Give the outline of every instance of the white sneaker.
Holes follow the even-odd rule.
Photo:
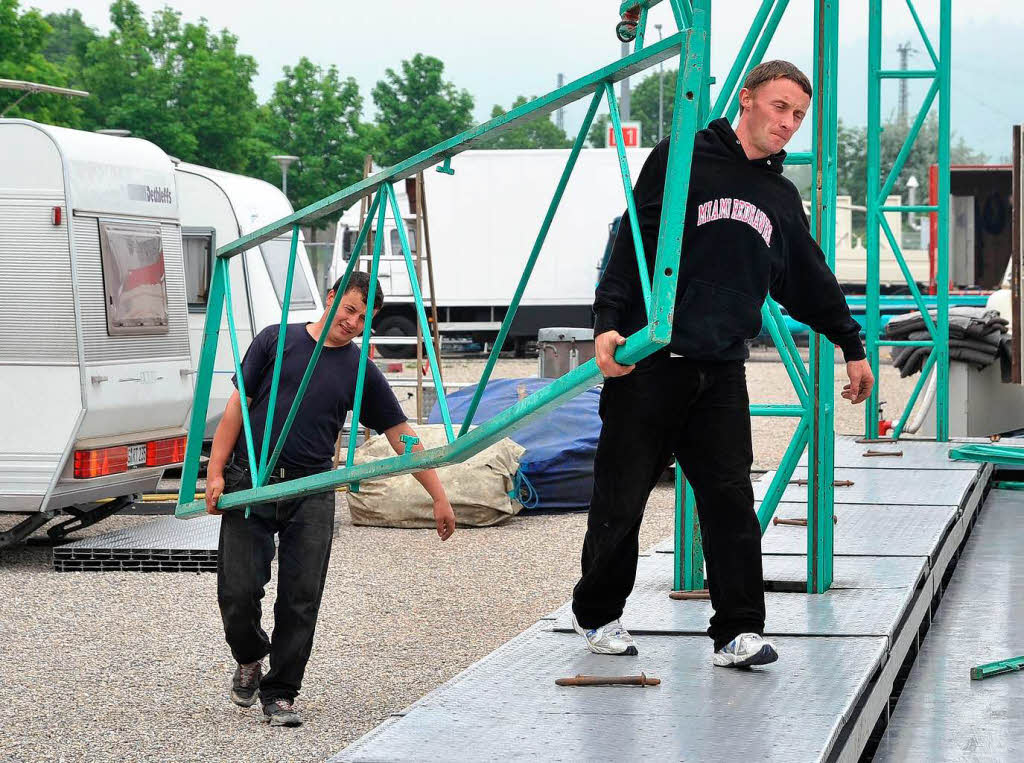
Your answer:
[[[634,640],[618,619],[595,629],[583,629],[573,613],[572,622],[574,630],[585,637],[589,650],[595,654],[635,656],[639,654]]]
[[[773,644],[756,633],[742,633],[713,654],[713,662],[715,666],[740,668],[771,663],[778,659],[778,655]]]

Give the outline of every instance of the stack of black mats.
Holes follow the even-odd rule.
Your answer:
[[[950,308],[949,316],[950,359],[966,363],[980,370],[1000,360],[1003,382],[1009,382],[1012,362],[1011,340],[1008,333],[1008,321],[1000,316],[999,312],[981,307],[958,306]],[[893,317],[885,326],[886,339],[919,341],[931,339],[921,312],[914,312]],[[899,369],[903,378],[920,372],[931,351],[929,347],[893,347],[891,355],[893,365]],[[932,309],[929,313],[933,323],[936,319],[936,311]]]

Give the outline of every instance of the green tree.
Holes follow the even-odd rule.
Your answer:
[[[837,177],[839,194],[850,194],[854,204],[864,205],[866,197],[867,169],[867,129],[862,126],[847,126],[840,119],[838,137]],[[926,118],[904,166],[893,187],[892,193],[901,195],[907,200],[906,181],[913,175],[922,187],[927,188],[930,166],[938,161],[938,117],[933,113]],[[909,127],[891,121],[883,125],[880,137],[880,184],[886,180],[909,133]],[[951,134],[951,163],[984,163],[987,159],[986,155],[971,148],[962,136]],[[926,191],[919,191],[918,203],[924,202]]]
[[[134,136],[149,139],[169,153],[182,159],[230,171],[242,170],[249,160],[245,149],[255,127],[258,111],[252,80],[258,70],[254,58],[237,53],[237,39],[226,30],[213,34],[204,20],[182,24],[181,14],[168,8],[155,13],[151,23],[144,18],[138,6],[130,0],[116,0],[111,6],[112,32],[88,45],[82,77],[87,87],[96,97],[89,110],[89,126],[130,129]]]
[[[32,9],[20,13],[18,0],[0,0],[0,78],[19,80],[64,87],[70,86],[70,75],[66,68],[47,59],[44,52],[52,29],[37,9]],[[0,114],[11,118],[18,117],[64,126],[78,127],[81,117],[81,99],[55,94],[46,94],[4,89],[0,91]]]
[[[325,70],[304,57],[293,67],[284,67],[284,77],[275,86],[273,95],[265,108],[262,122],[256,136],[267,149],[261,158],[255,158],[257,173],[277,186],[280,180],[280,168],[269,157],[273,152],[300,156],[299,162],[291,166],[288,175],[288,195],[295,208],[301,208],[361,179],[363,160],[373,128],[360,122],[362,103],[357,84],[353,77],[342,78],[333,64]],[[322,228],[338,216],[319,219],[317,225]]]
[[[486,138],[474,147],[481,149],[545,149],[568,148],[573,144],[565,132],[547,117],[543,116],[513,127],[495,136]],[[494,105],[490,118],[496,118],[508,113],[500,105]],[[523,96],[518,96],[512,104],[512,110],[530,102]],[[536,100],[535,96],[528,100]]]
[[[658,142],[659,92],[659,73],[654,70],[642,80],[630,92],[630,120],[641,122],[641,140],[643,146],[652,147]],[[677,70],[673,69],[662,72],[663,113],[662,136],[668,135],[672,121]]]
[[[610,116],[607,114],[600,114],[595,117],[589,130],[587,139],[589,144],[592,148],[607,148],[607,127],[610,123]]]
[[[468,91],[459,89],[443,78],[444,65],[439,59],[417,53],[413,58],[402,62],[400,74],[391,68],[386,69],[385,79],[378,82],[371,93],[378,111],[377,122],[381,130],[381,144],[374,157],[380,165],[389,166],[467,129],[473,124],[472,113],[474,101]]]
[[[97,31],[85,23],[78,9],[69,9],[62,13],[50,13],[44,19],[51,28],[51,33],[47,38],[43,53],[49,61],[63,65],[74,75],[80,77],[82,65],[86,58],[88,46],[100,37]]]

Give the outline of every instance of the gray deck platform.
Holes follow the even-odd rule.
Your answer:
[[[971,666],[1024,655],[1024,492],[992,491],[967,543],[874,758],[879,761],[935,760],[958,761],[1007,761],[1024,759],[1024,675],[1017,672],[975,682],[968,677]]]
[[[892,463],[878,463],[858,468],[834,468],[835,481],[852,481],[852,486],[834,488],[834,502],[840,504],[910,505],[929,506],[957,506],[962,504],[976,478],[979,464],[970,470],[959,469],[953,470],[902,468]],[[783,494],[782,501],[800,503],[806,499],[807,486],[790,483]],[[754,485],[755,500],[762,500],[776,472],[769,470]],[[807,479],[807,467],[796,467],[791,480]],[[905,450],[912,447],[907,443]]]
[[[940,470],[961,470],[974,471],[977,465],[971,462],[949,460],[948,455],[950,450],[960,446],[960,443],[942,443],[924,440],[903,440],[896,442],[861,443],[856,436],[838,436],[835,441],[834,464],[836,468],[886,468]],[[808,463],[808,456],[806,450],[797,466],[806,467]],[[864,456],[870,451],[891,454],[886,456]]]
[[[55,547],[53,551],[54,570],[61,572],[90,571],[216,572],[217,556],[220,522],[220,516],[204,516],[187,521],[170,517],[158,519],[129,528],[124,528]]]
[[[891,641],[908,607],[913,603],[916,590],[923,584],[927,569],[925,557],[839,557],[834,562],[835,577],[832,589],[823,595],[811,596],[801,593],[766,592],[766,634],[797,636],[883,636]],[[675,601],[667,596],[673,585],[672,555],[655,554],[640,560],[636,585],[626,605],[622,620],[634,635],[652,633],[698,635],[705,633],[713,610],[708,600]],[[766,581],[802,582],[806,580],[806,559],[800,556],[764,556],[764,576]],[[555,630],[572,633],[570,609],[567,603],[553,615]]]
[[[812,760],[824,757],[840,734],[843,719],[851,716],[861,692],[864,671],[875,670],[885,657],[885,639],[778,639],[779,650],[798,668],[788,670],[726,671],[710,666],[706,637],[650,637],[643,640],[641,658],[598,656],[581,649],[578,635],[546,632],[537,626],[480,661],[450,682],[347,748],[334,761],[454,760],[466,761],[523,760],[565,761],[686,760]],[[661,687],[555,687],[554,678],[582,674],[641,673],[663,677]],[[736,733],[741,729],[756,730],[756,734]]]
[[[858,760],[880,718],[885,717],[898,677],[912,658],[943,587],[943,578],[971,526],[992,467],[947,461],[948,447],[927,443],[900,442],[903,457],[863,458],[850,441],[836,448],[869,464],[838,468],[836,478],[854,480],[854,488],[837,488],[835,583],[825,595],[767,592],[768,632],[780,648],[780,663],[750,672],[719,670],[710,665],[710,643],[704,634],[711,611],[708,601],[671,601],[673,555],[652,551],[672,549],[670,539],[640,557],[636,586],[622,619],[638,638],[639,658],[606,657],[589,654],[570,628],[568,604],[360,739],[334,759],[347,761],[408,760],[617,760],[639,758],[666,760]],[[805,528],[776,526],[765,537],[765,580],[798,583],[806,579]],[[663,679],[660,687],[557,688],[553,679],[578,674],[634,674],[643,671]],[[805,487],[791,486],[778,516],[804,516]],[[1003,648],[986,650],[983,658],[1005,656]]]

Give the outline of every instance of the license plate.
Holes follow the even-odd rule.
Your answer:
[[[144,443],[137,445],[132,445],[128,446],[128,467],[135,467],[145,465],[147,458],[147,447]]]

